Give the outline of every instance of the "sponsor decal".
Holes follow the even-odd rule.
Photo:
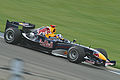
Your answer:
[[[50,33],[50,32],[49,28],[45,28],[41,29],[40,30],[38,29],[37,31],[39,36],[40,35],[42,34],[43,35]]]
[[[53,48],[53,42],[50,42],[50,44],[47,40],[43,41],[42,40],[41,38],[39,42],[41,46],[49,48]]]

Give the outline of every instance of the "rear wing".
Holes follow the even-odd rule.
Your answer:
[[[13,27],[18,28],[17,25],[13,24],[13,22],[11,22],[8,20],[7,19],[5,30],[10,27]]]
[[[35,28],[35,25],[30,23],[20,22],[13,22],[15,21],[9,22],[11,21],[7,20],[5,30],[10,27],[22,29],[24,28],[33,29]]]

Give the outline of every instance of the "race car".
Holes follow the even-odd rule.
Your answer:
[[[94,65],[101,66],[107,66],[112,65],[110,66],[115,66],[116,62],[117,61],[110,61],[108,58],[107,52],[104,49],[100,48],[95,48],[95,49],[79,44],[75,43],[76,41],[77,40],[70,41],[64,38],[63,37],[61,34],[56,34],[56,35],[51,37],[51,36],[46,37],[45,35],[50,33],[49,30],[50,29],[47,25],[47,27],[43,27],[39,28],[36,29],[34,24],[22,22],[18,22],[12,21],[11,23],[8,19],[7,21],[4,36],[5,43],[6,42],[10,44],[21,45],[23,45],[29,48],[29,47],[37,50],[42,51],[46,53],[52,54],[57,56],[61,56],[67,58],[70,62],[74,63],[78,63],[85,62],[90,63]],[[53,29],[53,31],[54,33],[56,29]],[[54,27],[53,24],[51,27],[55,28]],[[47,31],[49,32],[46,32]]]

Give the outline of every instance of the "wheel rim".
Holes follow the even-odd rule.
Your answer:
[[[69,52],[69,56],[71,60],[76,60],[78,57],[78,51],[77,51],[74,49]]]
[[[6,38],[9,42],[10,41],[14,39],[14,33],[12,31],[8,31],[6,34]]]

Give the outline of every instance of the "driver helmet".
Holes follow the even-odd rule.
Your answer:
[[[55,30],[56,25],[49,25],[51,26],[50,29],[51,34],[52,33],[56,33],[56,28]]]

